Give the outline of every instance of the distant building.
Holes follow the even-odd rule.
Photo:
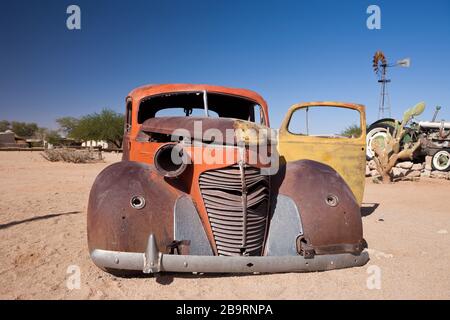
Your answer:
[[[103,149],[108,149],[108,145],[109,146],[107,142],[102,140],[103,141],[97,141],[91,140],[89,141],[84,142],[80,145],[83,147],[101,147]]]
[[[46,142],[41,139],[37,138],[30,138],[26,139],[26,141],[30,147],[32,147],[41,148],[46,146]]]
[[[8,130],[4,132],[0,132],[0,148],[27,148],[30,146],[24,138],[18,136],[13,132],[10,130]]]
[[[61,138],[60,143],[61,145],[67,147],[81,147],[82,145],[82,143],[74,139],[65,137],[67,138]]]

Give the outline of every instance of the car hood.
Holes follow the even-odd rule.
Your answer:
[[[147,119],[141,126],[141,131],[148,133],[157,133],[171,135],[178,137],[184,137],[189,136],[192,140],[218,144],[237,144],[241,143],[250,144],[265,144],[269,143],[276,138],[276,131],[266,126],[252,122],[239,119],[227,118],[193,117],[181,117],[160,117]]]

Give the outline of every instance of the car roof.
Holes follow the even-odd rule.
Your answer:
[[[186,92],[198,92],[206,90],[208,92],[220,93],[239,96],[252,100],[259,104],[264,110],[266,115],[268,115],[268,109],[266,101],[257,93],[253,91],[245,89],[203,84],[151,84],[147,85],[141,86],[131,91],[128,96],[135,100],[140,100],[149,96],[167,93]]]

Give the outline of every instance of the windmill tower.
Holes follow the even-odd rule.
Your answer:
[[[379,79],[378,81],[381,85],[381,89],[378,115],[378,119],[384,118],[386,115],[391,118],[391,106],[389,94],[387,89],[387,85],[391,80],[387,78],[387,68],[388,66],[386,57],[382,51],[377,51],[373,58],[373,68]]]
[[[410,67],[410,59],[406,58],[398,61],[394,64],[389,65],[385,56],[382,51],[377,51],[373,58],[373,67],[374,71],[378,77],[378,81],[381,85],[380,99],[379,103],[378,120],[387,116],[391,118],[391,106],[390,97],[387,88],[387,84],[391,82],[391,80],[387,78],[387,68],[390,67],[400,66],[403,67]]]

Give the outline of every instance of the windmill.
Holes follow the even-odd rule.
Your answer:
[[[386,57],[382,51],[377,51],[373,58],[373,68],[375,72],[379,79],[378,81],[381,85],[381,89],[379,107],[378,118],[380,119],[385,117],[385,112],[391,118],[391,107],[390,98],[389,94],[387,90],[387,84],[392,81],[387,78],[387,68],[397,66],[406,67],[410,67],[410,59],[408,58],[397,61],[397,63],[393,64],[388,64]]]

